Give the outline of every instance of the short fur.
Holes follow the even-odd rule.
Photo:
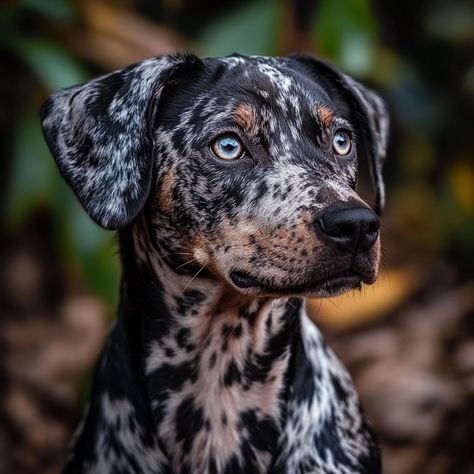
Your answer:
[[[365,87],[313,56],[198,58],[189,54],[154,58],[55,94],[44,104],[41,114],[46,139],[62,173],[88,214],[104,228],[118,229],[123,270],[118,317],[97,367],[91,399],[74,439],[65,472],[112,473],[380,473],[379,451],[348,375],[306,315],[302,296],[331,296],[376,280],[379,257],[379,240],[367,250],[352,252],[326,240],[317,224],[323,213],[338,206],[368,208],[355,192],[358,154],[368,158],[376,190],[377,209],[383,206],[384,196],[381,172],[386,147],[388,122],[383,102]],[[240,136],[248,155],[232,163],[214,157],[209,146],[219,135],[231,132]],[[351,130],[355,137],[354,150],[347,157],[333,155],[332,135],[340,128]],[[253,285],[238,284],[243,274]]]

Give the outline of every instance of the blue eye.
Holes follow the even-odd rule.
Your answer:
[[[334,135],[332,144],[333,150],[336,154],[342,156],[347,155],[351,152],[352,142],[350,134],[346,131],[342,130],[338,130]]]
[[[211,149],[214,155],[219,158],[223,160],[235,160],[240,158],[244,155],[245,150],[242,144],[238,138],[232,135],[224,135],[219,138],[212,143]]]

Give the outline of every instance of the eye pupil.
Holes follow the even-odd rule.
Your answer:
[[[237,144],[235,140],[226,138],[221,140],[220,145],[221,149],[226,153],[230,153],[234,152],[237,147]]]

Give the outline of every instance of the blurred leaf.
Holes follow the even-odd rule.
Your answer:
[[[97,248],[102,247],[106,241],[110,240],[111,233],[104,230],[94,223],[82,208],[79,203],[75,201],[66,217],[66,224],[71,231],[71,235],[74,245],[80,256],[85,258],[93,256]],[[70,189],[69,192],[73,193]]]
[[[11,174],[7,196],[7,221],[10,226],[17,225],[28,215],[32,208],[49,203],[56,168],[45,142],[39,124],[39,120],[36,114],[31,111],[21,119],[13,140],[13,156]]]
[[[426,30],[432,35],[450,42],[456,43],[469,42],[474,40],[474,6],[465,2],[442,2],[434,5],[433,8],[429,9],[426,16]]]
[[[378,84],[381,84],[385,90],[393,86],[399,79],[399,71],[406,67],[403,58],[401,57],[395,52],[379,44],[375,46],[373,62],[375,66],[370,73],[370,78]]]
[[[64,21],[74,19],[76,15],[70,0],[21,0],[17,2],[17,6],[34,12],[46,17]]]
[[[117,296],[120,272],[119,259],[115,254],[116,247],[113,233],[103,229],[93,222],[82,208],[70,188],[65,182],[58,171],[56,171],[56,181],[52,189],[52,200],[51,209],[56,225],[56,233],[59,238],[58,244],[65,261],[82,275],[96,294],[106,301],[110,309],[114,308],[117,302]]]
[[[267,0],[250,3],[235,10],[210,25],[204,32],[200,40],[201,47],[200,51],[203,56],[225,56],[236,52],[251,55],[271,55],[277,53],[277,33],[280,8],[280,2],[272,2]]]
[[[313,29],[318,50],[324,56],[332,59],[346,70],[358,76],[365,76],[373,66],[374,60],[374,50],[376,35],[376,26],[368,0],[322,0],[316,14]]]
[[[432,144],[422,136],[413,133],[407,135],[400,145],[399,163],[403,168],[404,173],[408,175],[422,177],[428,176],[435,165],[435,153]]]
[[[96,225],[82,208],[75,198],[70,208],[64,219],[64,224],[70,237],[72,245],[72,250],[79,261],[87,280],[94,292],[106,300],[110,308],[114,307],[117,301],[120,271],[119,264],[119,259],[116,253],[116,247],[113,233],[105,230]],[[73,194],[69,188],[68,192]]]
[[[465,162],[459,162],[454,164],[451,169],[449,177],[452,189],[457,199],[464,209],[472,214],[474,213],[474,171],[472,165],[470,166],[467,161]]]
[[[113,234],[109,232],[105,243],[95,249],[94,253],[87,258],[82,260],[83,267],[87,281],[95,293],[106,301],[110,311],[115,309],[118,301],[118,297],[120,276],[120,271],[119,258],[116,251],[116,246],[114,242]]]
[[[10,6],[0,8],[0,43],[5,44],[9,44],[12,38],[15,34],[15,32],[19,15],[18,9],[14,8]]]
[[[393,209],[394,216],[404,240],[426,250],[428,249],[437,251],[442,248],[446,232],[446,227],[443,221],[439,204],[437,201],[438,198],[433,191],[431,185],[427,184],[425,179],[413,177],[408,178],[404,178],[403,186],[392,190],[392,201],[396,204]]]
[[[74,85],[85,81],[88,77],[86,71],[64,50],[55,44],[45,40],[31,39],[19,39],[14,42],[14,46],[21,57],[47,89],[51,91]]]
[[[397,79],[387,93],[390,97],[391,107],[397,121],[404,126],[408,130],[415,131],[426,137],[433,134],[444,126],[444,122],[445,116],[443,108],[443,104],[440,99],[435,93],[431,91],[419,76],[414,68],[408,66],[401,69],[398,74]]]

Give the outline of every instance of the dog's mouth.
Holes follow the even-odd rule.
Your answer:
[[[364,277],[359,273],[351,269],[347,269],[321,279],[313,278],[298,284],[282,285],[280,286],[267,280],[259,278],[241,270],[235,270],[230,273],[230,279],[236,287],[245,293],[254,293],[264,295],[287,296],[294,295],[327,297],[336,296],[350,290],[359,289],[363,282],[371,283],[368,281],[364,281]]]

